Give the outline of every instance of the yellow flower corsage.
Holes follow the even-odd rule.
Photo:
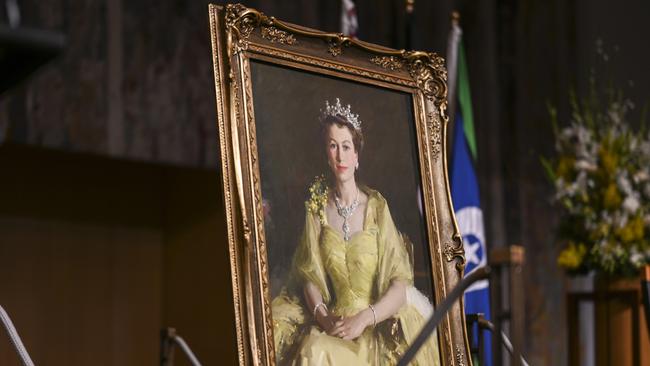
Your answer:
[[[325,181],[324,175],[319,175],[321,176],[316,176],[309,189],[310,197],[308,203],[308,209],[310,213],[316,214],[319,216],[320,222],[323,226],[325,223],[325,208],[327,204],[329,193],[329,189]]]

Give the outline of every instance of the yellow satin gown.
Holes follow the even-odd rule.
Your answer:
[[[404,305],[394,317],[366,329],[359,338],[350,341],[327,335],[318,326],[302,300],[302,287],[308,281],[318,287],[330,311],[339,316],[351,316],[365,309],[380,298],[395,279],[413,285],[413,272],[405,246],[393,222],[385,199],[376,191],[363,187],[368,198],[363,229],[345,242],[340,234],[328,225],[324,217],[310,212],[308,206],[305,228],[295,255],[292,274],[288,285],[272,303],[276,356],[278,365],[394,365],[425,323],[423,316],[410,304]],[[436,336],[432,336],[418,354],[414,365],[440,365]]]

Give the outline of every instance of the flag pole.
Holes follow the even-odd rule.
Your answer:
[[[448,149],[452,148],[455,114],[457,102],[457,96],[456,92],[457,88],[458,62],[458,47],[462,35],[462,31],[459,25],[460,21],[460,13],[454,10],[451,14],[451,26],[448,39],[447,52],[447,69],[448,73],[447,78],[447,103],[447,113],[449,120],[447,127],[447,143]]]
[[[406,30],[405,33],[406,42],[405,43],[405,49],[411,50],[412,46],[413,12],[414,10],[415,0],[406,0],[405,3],[406,8],[405,25]]]

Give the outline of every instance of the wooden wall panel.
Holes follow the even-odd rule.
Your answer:
[[[227,245],[221,195],[221,180],[216,171],[165,167],[13,146],[2,146],[0,152],[0,302],[11,315],[35,362],[40,365],[156,365],[159,355],[159,331],[164,326],[174,326],[205,364],[232,363],[236,360],[234,321]],[[0,366],[20,365],[4,335],[0,332]],[[177,352],[177,365],[185,364],[185,358]]]
[[[123,229],[55,221],[0,217],[0,300],[12,318],[36,364],[51,365],[134,365],[155,364],[158,350],[158,330],[161,324],[162,256],[162,237],[159,231],[151,229]],[[0,350],[0,365],[19,365],[7,341],[3,338]]]
[[[232,297],[225,216],[220,188],[221,180],[217,172],[207,172],[183,170],[167,178],[167,204],[165,226],[164,281],[165,285],[164,302],[164,325],[176,328],[178,333],[186,340],[204,365],[231,365],[237,363],[237,354],[234,317],[234,308]],[[176,352],[175,366],[189,365],[185,357]]]

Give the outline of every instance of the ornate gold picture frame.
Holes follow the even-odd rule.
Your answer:
[[[358,170],[355,174],[374,185],[356,192],[365,198],[366,220],[376,222],[375,226],[363,224],[369,238],[384,230],[395,234],[397,253],[408,253],[387,259],[379,252],[354,263],[372,269],[372,281],[379,281],[381,261],[398,262],[403,256],[409,273],[405,281],[436,306],[461,279],[465,263],[462,241],[453,214],[446,167],[446,72],[443,59],[433,53],[389,49],[333,33],[326,33],[283,22],[240,4],[222,7],[211,5],[209,11],[212,41],[218,124],[239,358],[240,364],[269,365],[291,363],[278,355],[279,331],[284,314],[278,308],[279,299],[293,299],[300,308],[302,323],[310,323],[321,305],[335,306],[344,296],[334,292],[312,310],[302,303],[300,292],[289,297],[292,268],[298,265],[295,253],[306,235],[304,226],[314,208],[314,182],[309,196],[310,183],[321,168],[327,170],[326,147],[319,138],[319,118],[335,109],[362,124],[367,146],[358,155]],[[430,364],[471,365],[462,302],[458,302],[433,334],[437,358]],[[350,239],[347,233],[338,240],[344,249],[363,242],[363,237]],[[324,269],[322,291],[340,280]],[[375,326],[367,332],[378,332],[387,320],[377,324],[375,308],[371,305]],[[373,299],[382,296],[373,283],[367,295]],[[361,276],[351,272],[341,281],[352,281]],[[395,319],[391,332],[404,331]],[[396,358],[403,350],[398,347],[393,350]],[[321,225],[327,220],[321,210]],[[294,337],[308,337],[303,332]]]

